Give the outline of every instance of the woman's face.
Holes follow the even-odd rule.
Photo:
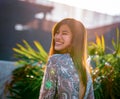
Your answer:
[[[55,34],[55,39],[54,37],[55,41],[55,49],[56,51],[60,51],[62,53],[67,52],[71,44],[72,40],[72,34],[69,27],[66,25],[61,25],[60,27]]]

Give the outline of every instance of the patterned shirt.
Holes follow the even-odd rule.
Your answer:
[[[51,56],[48,61],[46,70],[41,87],[39,99],[79,99],[79,80],[78,75],[73,63],[72,59],[69,54],[55,54]],[[86,92],[84,98],[85,99],[94,99],[94,94],[92,81],[91,77],[89,73],[87,73],[87,80],[88,78]]]

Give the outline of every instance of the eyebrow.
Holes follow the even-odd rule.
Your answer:
[[[64,30],[61,32],[68,32],[70,31]]]

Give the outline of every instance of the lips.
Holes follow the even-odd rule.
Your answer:
[[[55,45],[59,45],[63,44],[63,42],[55,42]]]

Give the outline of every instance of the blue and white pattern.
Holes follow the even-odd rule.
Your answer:
[[[73,63],[72,59],[69,54],[55,54],[51,56],[48,61],[46,70],[43,80],[40,92],[40,96],[39,99],[79,99],[79,80],[78,75]],[[84,99],[94,99],[94,94],[92,81],[91,77],[89,73],[87,73],[88,80],[87,85],[86,93],[85,94]]]

